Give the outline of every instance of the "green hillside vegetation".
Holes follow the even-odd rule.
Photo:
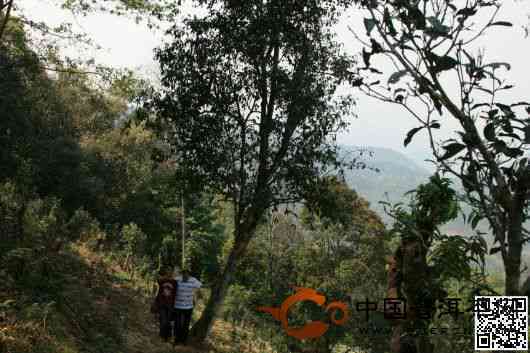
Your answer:
[[[21,288],[9,286],[8,290],[3,289],[0,293],[2,318],[0,336],[0,352],[5,353],[19,352],[52,353],[95,353],[104,352],[127,353],[165,353],[172,352],[193,353],[204,352],[229,353],[238,344],[241,348],[240,352],[266,352],[270,349],[264,341],[258,350],[256,344],[259,340],[250,333],[242,334],[242,329],[231,323],[221,320],[216,323],[211,340],[207,345],[171,348],[171,344],[162,342],[158,337],[158,321],[148,310],[152,299],[154,282],[135,276],[123,269],[113,255],[91,249],[89,243],[79,242],[44,260],[54,274],[48,278],[41,275],[36,263],[27,263],[27,271],[33,271],[32,281],[39,281],[40,285],[27,285]],[[6,280],[4,272],[2,280]],[[41,284],[47,282],[46,287]]]
[[[370,206],[382,219],[387,225],[391,225],[393,220],[385,211],[381,201],[385,201],[390,203],[407,202],[409,196],[405,195],[408,191],[416,189],[418,185],[426,181],[430,175],[428,171],[419,166],[405,155],[392,149],[369,146],[358,147],[348,146],[341,146],[345,158],[356,158],[366,164],[366,169],[345,170],[345,179],[349,186],[355,190],[369,202]],[[447,233],[468,236],[472,235],[473,231],[469,223],[461,216],[442,226],[442,230]],[[502,261],[499,254],[487,256],[487,268],[498,276],[504,277]],[[493,239],[486,220],[481,220],[476,228],[485,233],[485,238],[491,248]],[[470,206],[465,203],[460,202],[461,212],[468,216],[471,210]],[[526,248],[523,257],[527,262],[527,266],[530,267],[530,249]],[[455,189],[460,193],[464,193],[460,182],[454,181]],[[529,220],[524,224],[528,228],[530,224]],[[365,151],[362,155],[358,154],[361,149]],[[528,269],[524,271],[527,276],[530,272]]]
[[[90,42],[66,25],[56,28],[29,20],[16,0],[0,0],[0,353],[474,353],[473,334],[420,336],[416,333],[436,327],[472,329],[474,312],[450,312],[454,298],[467,308],[477,295],[530,294],[529,262],[527,207],[530,184],[528,159],[521,154],[530,139],[528,120],[516,119],[514,111],[529,104],[482,103],[492,120],[481,134],[461,133],[462,141],[449,141],[437,163],[456,158],[467,166],[461,183],[443,173],[428,173],[404,155],[390,149],[371,147],[360,155],[347,153],[357,147],[335,145],[337,134],[345,129],[355,103],[351,95],[337,96],[341,85],[370,90],[364,75],[381,73],[370,66],[370,56],[381,53],[381,45],[372,38],[370,50],[362,52],[363,66],[343,52],[331,29],[351,3],[340,0],[312,1],[199,1],[205,14],[180,21],[180,2],[73,0],[56,2],[76,15],[92,13],[119,16],[145,16],[151,28],[164,19],[173,24],[155,55],[161,71],[156,84],[130,70],[98,66],[92,58],[78,61],[63,56],[57,39],[77,40],[90,47]],[[166,269],[186,269],[203,284],[196,296],[189,345],[175,347],[160,340],[156,318],[150,311],[160,273]],[[401,2],[387,2],[400,16],[391,16],[385,6],[381,22],[365,19],[367,34],[398,35],[392,21],[405,21],[404,30],[414,29],[434,38],[444,38],[445,25],[429,16],[429,32],[422,11]],[[423,77],[415,88],[394,89],[390,102],[404,105],[407,97],[429,98],[427,117],[448,110],[474,129],[474,124]],[[427,48],[432,80],[465,62],[435,55]],[[410,316],[393,320],[385,318],[384,299],[406,298]],[[296,301],[287,312],[276,310],[302,288],[314,290],[326,301]],[[297,339],[289,328],[298,329],[309,322],[323,331],[317,339]],[[432,120],[404,136],[407,144],[421,129],[438,129],[441,123]],[[480,196],[470,207],[458,198],[464,189]],[[466,71],[485,73],[466,51]],[[403,76],[418,77],[399,71],[390,76],[387,85],[396,85]],[[508,248],[495,247],[494,236],[507,235]],[[507,157],[500,172],[492,154]],[[476,9],[456,13],[463,23]],[[359,7],[379,7],[380,2],[359,2]],[[491,211],[497,216],[488,221],[478,219]],[[352,170],[340,159],[355,158]],[[499,137],[522,141],[519,148]],[[451,13],[454,4],[439,2]],[[464,222],[461,213],[470,214],[476,215]],[[289,324],[278,322],[284,313]]]

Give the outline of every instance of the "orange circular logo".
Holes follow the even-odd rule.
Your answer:
[[[258,311],[266,312],[270,314],[277,320],[281,322],[283,328],[287,334],[301,340],[306,339],[317,338],[323,335],[328,330],[329,325],[321,321],[312,321],[301,327],[290,327],[288,323],[288,311],[291,306],[299,302],[306,301],[311,301],[322,307],[326,300],[325,296],[317,293],[314,289],[299,287],[293,287],[297,292],[286,299],[279,308],[269,307],[258,307]],[[348,319],[348,308],[346,304],[342,302],[332,302],[327,305],[325,310],[330,312],[330,321],[336,325],[343,325]],[[338,310],[342,311],[342,317],[339,321],[335,317]]]

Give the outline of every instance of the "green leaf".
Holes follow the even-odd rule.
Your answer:
[[[452,37],[449,33],[448,35],[449,29],[450,28],[448,28],[444,30],[437,30],[436,28],[432,27],[427,27],[424,32],[426,34],[434,38],[435,39],[439,37],[452,38]]]
[[[440,123],[436,122],[432,122],[430,126],[430,128],[440,129],[439,128],[441,127]]]
[[[507,133],[513,133],[513,127],[511,125],[509,120],[505,122],[504,122],[502,126],[502,130]]]
[[[426,22],[425,17],[421,11],[416,7],[412,7],[408,9],[408,14],[411,20],[415,25],[417,29],[421,30],[425,29],[426,25]]]
[[[363,62],[364,62],[366,68],[367,66],[367,69],[370,65],[370,61],[371,53],[365,50],[365,48],[363,48],[362,51]]]
[[[525,140],[524,138],[525,145],[526,144],[530,144],[530,125],[528,125],[524,127]]]
[[[354,79],[349,83],[354,87],[360,87],[363,83],[363,78],[356,78]]]
[[[371,39],[372,50],[372,54],[382,53],[384,51],[382,47],[378,42],[373,39]]]
[[[490,63],[483,66],[483,68],[490,67],[494,68],[494,69],[502,67],[505,67],[508,72],[511,68],[511,66],[509,63],[503,62],[492,62],[494,63]]]
[[[376,21],[373,19],[368,18],[364,18],[364,20],[363,20],[366,31],[367,36],[369,36],[371,32],[375,26],[376,25]]]
[[[495,128],[494,123],[488,123],[484,129],[484,135],[486,139],[490,141],[494,141],[495,139]]]
[[[488,115],[489,119],[493,119],[498,113],[499,112],[498,109],[490,109],[492,110],[488,111]]]
[[[479,222],[482,218],[479,214],[475,214],[473,218],[472,216],[471,225],[472,229],[474,230],[477,226]]]
[[[495,103],[496,106],[500,108],[503,112],[503,113],[508,115],[509,114],[513,114],[513,111],[512,111],[510,106],[508,105],[503,104],[499,103]]]
[[[433,16],[426,17],[428,18],[426,19],[430,22],[434,29],[441,30],[443,30],[445,26],[443,25],[437,17]]]
[[[441,161],[445,160],[454,156],[463,150],[466,146],[462,144],[458,143],[452,143],[443,147],[446,151],[442,157],[440,159]]]
[[[501,140],[498,139],[494,142],[493,146],[497,153],[504,153],[507,148],[507,146],[505,142]]]
[[[480,107],[484,106],[488,106],[491,104],[487,103],[476,103],[478,104],[474,104],[471,108],[471,110],[473,110]]]
[[[383,20],[389,31],[389,34],[392,36],[396,36],[397,34],[397,32],[392,22],[392,21],[388,8],[385,7],[383,18]]]
[[[521,139],[519,135],[512,133],[499,133],[499,136],[508,137],[519,140],[520,142],[521,140]]]
[[[411,141],[414,135],[419,131],[424,128],[423,126],[421,127],[417,127],[412,129],[408,132],[404,141],[404,146],[406,147]]]
[[[526,102],[518,102],[516,103],[510,104],[511,107],[520,106],[530,106],[530,103]]]
[[[431,23],[431,27],[426,28],[424,32],[429,35],[436,38],[440,36],[445,37],[452,37],[449,35],[450,29],[450,27],[443,25],[437,17],[431,16],[426,19]]]
[[[479,235],[476,237],[480,244],[483,249],[487,249],[488,246],[486,240],[481,236]]]
[[[431,85],[431,82],[427,79],[425,77],[421,76],[418,81],[418,93],[420,94],[427,93],[429,92],[427,88]]]
[[[508,147],[504,149],[503,153],[509,157],[514,158],[524,155],[524,151],[520,149],[516,148],[510,148]]]
[[[496,21],[498,22],[494,22],[489,25],[492,26],[503,26],[512,27],[513,25],[512,23],[505,21]]]
[[[489,255],[492,255],[501,251],[501,246],[496,246],[498,247],[492,247],[489,252]]]
[[[407,71],[405,70],[402,70],[395,72],[389,77],[388,82],[389,84],[393,84],[397,83],[400,79],[401,78],[407,74]]]
[[[449,70],[455,67],[458,63],[458,61],[453,58],[449,56],[445,56],[443,57],[439,57],[436,61],[435,71],[438,72]]]
[[[461,9],[457,11],[456,16],[461,15],[465,17],[469,17],[474,15],[477,11],[476,10],[472,8],[466,8],[468,7]]]

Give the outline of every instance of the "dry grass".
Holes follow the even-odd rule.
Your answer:
[[[26,319],[16,315],[0,319],[0,353],[39,353],[43,352],[64,353],[209,353],[256,353],[273,352],[266,343],[257,339],[250,331],[239,328],[226,321],[218,320],[214,323],[210,337],[205,344],[198,345],[191,342],[189,346],[181,346],[173,347],[171,343],[163,342],[158,336],[158,324],[149,310],[151,300],[147,283],[131,280],[120,266],[101,254],[93,251],[83,243],[75,244],[64,260],[64,271],[56,275],[64,278],[64,293],[59,294],[66,299],[66,307],[58,308],[51,314],[48,323]],[[203,307],[202,300],[199,300],[194,317],[198,317]],[[236,343],[233,338],[235,330],[239,335]],[[14,292],[0,298],[14,297]],[[37,347],[47,347],[46,351]]]
[[[126,297],[116,302],[116,298],[110,298],[102,302],[102,305],[125,305],[128,309],[128,321],[126,331],[126,341],[123,353],[167,353],[171,352],[188,353],[257,353],[272,352],[269,346],[265,350],[258,348],[257,341],[249,331],[244,339],[235,347],[231,337],[231,332],[236,328],[230,323],[220,319],[215,321],[210,338],[204,344],[198,345],[191,342],[189,346],[179,346],[173,347],[171,343],[162,342],[158,336],[158,324],[153,315],[149,312],[150,298],[136,289],[136,284],[127,281],[123,283],[112,283],[114,287],[123,289]],[[110,272],[123,275],[123,270],[118,264],[110,263],[105,264],[101,255],[96,254],[82,244],[78,247],[80,256],[93,266],[105,266]],[[203,303],[199,302],[196,308],[197,314],[203,309]],[[259,348],[267,345],[260,341]]]

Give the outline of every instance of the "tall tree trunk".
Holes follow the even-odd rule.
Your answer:
[[[406,301],[406,318],[402,320],[393,320],[393,328],[391,342],[391,353],[432,353],[434,348],[428,337],[421,335],[414,337],[407,334],[412,330],[428,326],[430,320],[419,317],[415,309],[424,305],[424,287],[429,285],[430,281],[426,258],[427,249],[425,249],[420,239],[415,239],[411,240],[402,240],[401,244],[394,255],[391,259],[389,268],[387,298],[404,298]]]
[[[415,239],[402,242],[403,250],[403,265],[402,269],[403,273],[403,291],[406,299],[407,311],[407,323],[413,330],[420,329],[425,329],[428,327],[430,320],[419,316],[416,308],[425,307],[425,300],[431,300],[425,297],[425,293],[430,293],[434,297],[434,293],[428,288],[430,283],[426,257],[428,249],[423,244],[422,239]],[[432,353],[433,347],[427,335],[421,334],[410,340],[407,349],[402,352],[421,353]]]
[[[199,320],[194,325],[191,330],[191,335],[196,342],[203,342],[209,334],[215,318],[217,316],[223,302],[239,261],[245,252],[251,238],[251,237],[247,235],[240,238],[236,238],[223,271],[218,281],[216,281],[211,290],[211,294],[204,310]]]
[[[241,211],[239,205],[235,205],[236,214],[234,218],[235,229],[234,232],[234,243],[220,277],[213,285],[210,296],[204,310],[201,315],[200,319],[195,323],[191,330],[190,334],[197,343],[203,342],[207,337],[223,302],[239,262],[244,255],[251,239],[260,220],[264,214],[270,201],[270,197],[267,193],[263,193],[263,189],[258,187],[253,205]]]
[[[505,274],[505,295],[512,296],[520,295],[520,282],[521,274],[520,270],[521,264],[522,244],[523,210],[515,199],[511,210],[508,231],[508,249],[506,258],[504,262]]]
[[[401,246],[395,252],[393,256],[390,257],[389,262],[389,268],[387,281],[388,285],[386,299],[397,299],[402,297],[401,293],[402,267],[402,261]],[[404,324],[403,320],[391,320],[392,327],[392,336],[390,346],[392,353],[401,353],[401,336]]]

